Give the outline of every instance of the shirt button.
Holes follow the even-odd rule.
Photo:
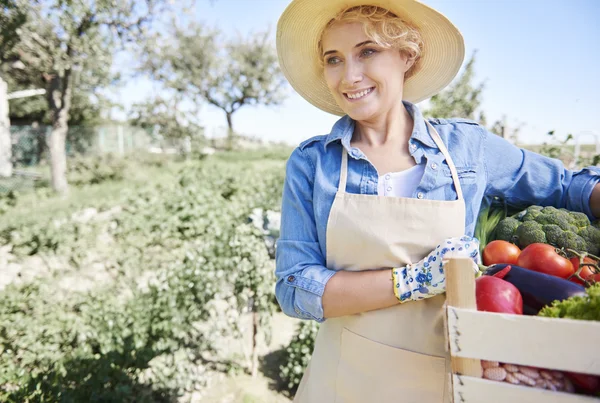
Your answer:
[[[288,282],[293,282],[295,279],[296,278],[292,275],[287,278]]]
[[[437,165],[436,163],[432,163],[431,166],[432,169],[435,170],[436,170],[438,166]]]
[[[390,179],[390,175],[388,173],[386,176],[385,174],[385,179],[388,180]]]
[[[416,149],[416,145],[414,144],[410,144],[410,149],[411,151],[415,151]]]
[[[392,187],[388,187],[387,190],[388,192],[392,191]]]
[[[419,192],[417,196],[419,199],[423,199],[424,195],[422,192]]]
[[[360,154],[360,152],[356,149],[352,149],[351,153],[354,157],[358,157]]]

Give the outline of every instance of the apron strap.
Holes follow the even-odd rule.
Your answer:
[[[344,146],[342,146],[342,159],[341,164],[340,177],[338,191],[342,193],[346,193],[347,174],[348,156],[347,152]]]
[[[459,181],[457,172],[454,164],[445,145],[444,144],[435,128],[425,119],[425,121],[430,130],[430,134],[436,144],[444,156],[448,165],[449,166],[459,201],[463,199],[463,195],[461,186]]]

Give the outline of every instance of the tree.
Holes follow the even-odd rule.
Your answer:
[[[486,121],[484,113],[479,110],[482,100],[482,92],[484,88],[484,82],[476,86],[473,83],[474,76],[475,52],[466,65],[463,72],[456,81],[443,91],[433,96],[430,100],[431,107],[424,112],[429,116],[436,118],[448,118],[457,117],[475,120],[485,125]]]
[[[285,97],[284,90],[285,80],[279,69],[275,50],[269,41],[267,32],[252,34],[247,37],[234,40],[222,40],[219,32],[215,30],[211,31],[197,24],[190,24],[187,29],[175,28],[171,39],[156,37],[146,45],[146,57],[141,69],[150,72],[153,77],[163,82],[165,86],[189,97],[190,101],[198,103],[204,101],[222,110],[225,114],[228,127],[228,143],[231,148],[234,140],[233,114],[246,105],[279,105]]]
[[[154,137],[178,141],[189,141],[190,148],[204,144],[204,130],[197,118],[198,115],[197,108],[187,111],[182,104],[180,97],[173,97],[169,99],[163,99],[160,96],[146,102],[134,104],[129,115],[131,124],[142,128],[152,133]]]
[[[126,0],[117,2],[109,0],[83,0],[76,2],[60,0],[48,0],[26,7],[28,20],[20,31],[15,33],[19,38],[10,37],[16,44],[4,59],[21,63],[21,72],[27,72],[26,76],[36,75],[46,90],[46,100],[48,104],[49,118],[52,127],[49,143],[51,165],[52,185],[57,192],[65,193],[69,190],[66,176],[66,138],[75,82],[81,77],[86,62],[92,59],[108,67],[112,64],[112,51],[116,45],[130,42],[139,38],[143,34],[153,15],[158,14],[154,9],[160,4],[162,0],[148,0],[144,1]],[[99,60],[99,56],[104,56],[104,60]],[[16,75],[19,70],[13,69]]]
[[[0,0],[0,177],[10,177],[12,174],[12,149],[10,131],[9,106],[8,101],[8,85],[3,78],[4,65],[6,64],[5,56],[11,52],[18,40],[17,35],[18,30],[24,25],[27,20],[27,14],[25,10],[26,3],[21,3],[20,0]]]

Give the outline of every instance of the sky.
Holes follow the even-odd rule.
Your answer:
[[[547,132],[554,129],[557,139],[582,133],[581,143],[595,142],[592,132],[600,136],[600,0],[422,0],[425,4],[439,11],[451,20],[461,31],[465,40],[465,63],[476,50],[475,83],[484,82],[482,109],[489,123],[506,116],[509,126],[522,126],[518,142],[528,144],[541,143],[548,140]],[[288,86],[288,97],[282,105],[274,107],[244,106],[232,117],[236,132],[270,141],[277,141],[295,145],[310,137],[328,133],[338,117],[315,108]],[[269,29],[274,45],[277,20],[291,0],[198,0],[194,12],[197,20],[222,30],[226,35],[233,36]],[[145,100],[157,89],[148,79],[137,78],[131,80],[116,93],[115,98],[126,106]],[[209,105],[202,105],[200,118],[208,136],[222,135],[226,126],[226,118],[222,111]],[[127,69],[131,64],[123,60],[116,68]],[[425,108],[427,101],[418,105]]]

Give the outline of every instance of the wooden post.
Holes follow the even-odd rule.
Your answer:
[[[0,177],[10,177],[12,174],[12,147],[10,130],[9,109],[7,83],[0,78]]]
[[[460,308],[477,310],[475,292],[475,277],[473,267],[474,262],[469,258],[464,258],[451,258],[445,266],[446,284],[446,297],[448,306]],[[474,377],[482,377],[482,369],[480,360],[476,359],[457,357],[451,357],[452,373]],[[448,327],[448,340],[452,339],[451,335],[455,330]]]

